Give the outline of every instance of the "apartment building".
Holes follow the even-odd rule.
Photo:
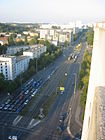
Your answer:
[[[71,29],[61,29],[63,30],[59,29],[39,29],[40,34],[40,38],[45,40],[49,40],[51,42],[55,41],[61,43],[65,43],[65,41],[71,42],[73,37],[73,30]]]
[[[7,80],[14,80],[16,77],[16,57],[14,56],[2,56],[4,55],[0,56],[0,73],[4,73],[3,74]]]
[[[1,57],[0,55],[0,73],[4,73],[3,74],[5,77],[5,79],[10,80],[14,80],[17,76],[23,72],[28,69],[30,58],[26,56],[21,56],[17,57],[13,56],[6,56],[2,55]]]
[[[28,56],[22,56],[24,55],[17,57],[16,60],[16,76],[17,76],[22,73],[26,71],[27,70],[29,65],[30,59]]]
[[[28,47],[30,46],[11,46],[7,47],[7,49],[6,54],[11,55],[13,55],[17,53],[18,52],[22,51],[23,49],[23,51],[30,48]]]
[[[29,56],[31,58],[29,59],[39,58],[41,54],[45,53],[46,51],[46,46],[42,45],[38,44],[40,45],[36,45],[30,46],[30,49],[23,52],[24,57],[25,56]]]

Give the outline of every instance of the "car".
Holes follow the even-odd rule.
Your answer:
[[[11,111],[14,107],[14,105],[12,105],[7,109]]]
[[[34,97],[35,95],[36,94],[32,94],[31,97]]]
[[[5,105],[4,110],[7,110],[8,108],[8,106],[6,106]]]
[[[61,91],[61,94],[64,94],[64,91]]]
[[[27,94],[28,94],[29,90],[28,90],[24,93]]]
[[[25,104],[27,104],[29,102],[28,98],[24,103]]]
[[[3,109],[3,108],[5,105],[6,104],[1,104],[0,106],[0,110]]]
[[[62,133],[63,130],[62,129],[60,126],[57,126],[57,131],[60,133]]]
[[[7,104],[12,100],[9,99],[4,103]]]
[[[46,78],[49,79],[50,79],[51,76],[50,75]]]
[[[32,96],[29,96],[29,100],[33,99],[32,98]]]
[[[24,96],[22,95],[20,95],[19,99],[22,100]]]
[[[17,140],[17,136],[8,136],[8,140]]]
[[[19,103],[20,101],[21,100],[17,99],[14,104],[15,105]]]

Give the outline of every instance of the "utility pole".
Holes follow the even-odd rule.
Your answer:
[[[38,61],[36,57],[36,74],[37,72],[37,61]]]
[[[20,73],[20,77],[21,87],[21,91],[22,89],[22,77]]]
[[[74,88],[74,94],[76,94],[76,85],[77,75],[78,74],[74,73],[74,81],[75,79]]]

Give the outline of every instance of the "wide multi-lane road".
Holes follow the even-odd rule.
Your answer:
[[[43,82],[50,74],[50,77],[46,86],[42,91],[40,95],[32,105],[32,106],[25,115],[16,125],[13,124],[19,114],[17,113],[0,111],[0,136],[1,140],[7,140],[9,135],[16,135],[18,136],[18,140],[26,140],[26,137],[28,137],[28,140],[34,139],[38,140],[43,139],[62,139],[65,137],[69,138],[72,137],[72,133],[70,136],[70,134],[68,135],[67,129],[69,117],[71,122],[73,122],[73,110],[71,109],[71,116],[69,115],[70,113],[70,107],[75,109],[76,105],[76,100],[77,98],[72,97],[74,90],[75,76],[75,72],[78,75],[81,62],[85,47],[85,43],[83,43],[83,47],[81,52],[78,57],[78,58],[75,63],[73,61],[69,61],[67,60],[70,54],[73,53],[74,47],[68,47],[63,51],[63,55],[62,55],[54,62],[47,67],[36,74],[35,79],[36,80],[40,78],[42,78]],[[45,119],[41,121],[41,123],[36,126],[32,129],[28,128],[29,125],[32,120],[34,115],[39,111],[39,109],[42,105],[44,100],[46,101],[47,98],[52,95],[55,91],[59,89],[60,81],[64,78],[66,72],[68,74],[64,83],[64,85],[65,89],[64,94],[60,94],[60,91],[50,110],[48,115]],[[62,123],[63,131],[60,135],[58,129],[59,125],[61,125],[59,122],[60,116],[66,114],[66,116],[64,122]],[[75,106],[71,101],[70,103],[70,99],[74,99]],[[57,70],[52,75],[51,74],[53,70]],[[78,44],[79,40],[78,38],[78,40],[75,45]],[[77,126],[77,129],[80,129],[80,126]],[[74,131],[74,127],[73,130]],[[73,133],[74,136],[74,132]]]
[[[36,128],[33,134],[34,135],[29,136],[27,140],[29,139],[32,140],[36,139],[39,140],[60,140],[67,139],[69,140],[75,138],[75,135],[80,132],[81,128],[81,127],[75,120],[75,114],[77,106],[78,96],[76,91],[78,82],[78,76],[82,60],[86,45],[84,41],[83,40],[82,46],[83,46],[81,51],[76,61],[77,62],[72,62],[65,60],[65,62],[62,62],[62,68],[64,73],[62,73],[59,70],[60,76],[61,78],[63,74],[63,76],[66,71],[68,74],[64,84],[65,90],[63,94],[61,94],[59,93],[51,108],[47,117],[40,125],[36,126]],[[51,90],[53,90],[53,84],[55,87],[55,90],[58,86],[56,83],[56,87],[54,84],[54,79],[52,79],[52,85],[50,85],[52,88]],[[64,117],[62,122],[61,118],[62,116]]]

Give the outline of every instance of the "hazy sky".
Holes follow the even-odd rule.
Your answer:
[[[44,22],[69,23],[70,21],[77,20],[81,20],[84,22],[93,21],[97,21],[104,20],[105,18],[105,0],[0,0],[0,22]]]

